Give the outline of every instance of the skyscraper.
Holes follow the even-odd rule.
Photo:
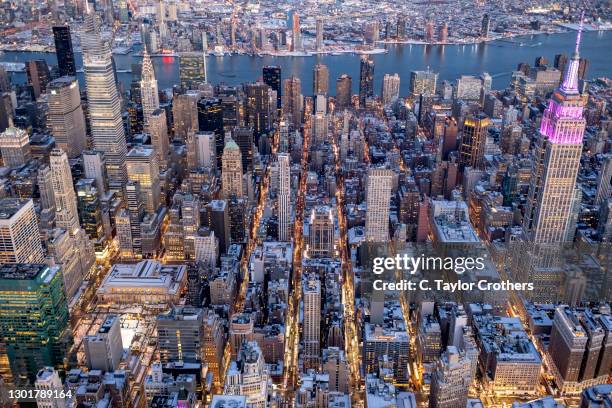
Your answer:
[[[311,212],[308,223],[308,256],[312,258],[321,258],[332,257],[335,255],[334,250],[334,221],[331,208],[326,206],[316,206]]]
[[[268,85],[260,82],[246,84],[246,102],[245,123],[252,128],[256,136],[259,136],[268,131],[271,126],[271,114],[274,109],[274,106],[270,106],[270,89],[274,89],[272,85]]]
[[[365,107],[366,99],[370,98],[374,96],[374,61],[366,55],[361,57],[360,68],[359,98],[360,107]]]
[[[76,183],[77,205],[81,225],[91,240],[94,241],[96,252],[101,252],[105,249],[106,239],[102,218],[100,194],[95,185],[95,179],[81,179]]]
[[[206,55],[202,52],[185,52],[180,54],[179,59],[179,76],[182,89],[198,89],[200,85],[207,83],[207,78]]]
[[[159,208],[160,204],[161,190],[159,180],[159,166],[155,152],[153,149],[142,146],[138,146],[131,149],[127,156],[126,164],[127,162],[128,179],[139,184],[140,190],[140,199],[144,206],[146,212],[153,213]]]
[[[392,184],[393,171],[386,169],[379,169],[373,168],[368,171],[366,199],[367,210],[366,213],[366,227],[365,236],[366,240],[376,242],[387,242],[389,239],[389,212]]]
[[[302,46],[301,31],[299,14],[294,11],[292,19],[292,31],[293,35],[292,42],[292,51],[297,52],[302,50]]]
[[[383,78],[382,89],[381,96],[382,94],[382,101],[384,105],[388,105],[397,100],[399,96],[400,84],[400,78],[398,73],[392,75],[390,74],[385,74]]]
[[[278,155],[279,175],[279,187],[277,204],[278,210],[279,241],[289,241],[291,238],[291,199],[290,176],[290,156],[284,153]]]
[[[127,153],[127,148],[121,110],[121,105],[116,83],[111,52],[107,43],[100,38],[100,31],[96,21],[95,13],[89,11],[86,16],[84,31],[81,39],[83,50],[83,57],[91,132],[94,148],[105,155],[109,184],[118,191],[127,179],[125,164],[125,157]]]
[[[187,140],[187,136],[190,130],[194,132],[198,130],[198,115],[197,104],[199,97],[196,92],[189,92],[187,93],[175,95],[173,99],[173,107],[172,112],[174,128],[174,138],[178,139],[184,142]]]
[[[72,43],[70,28],[67,24],[60,26],[53,26],[54,41],[55,41],[56,56],[58,63],[60,77],[67,76],[76,77],[76,67]]]
[[[227,198],[234,197],[239,198],[243,196],[242,174],[242,160],[240,150],[237,144],[230,138],[226,143],[223,153],[222,170],[222,192],[224,197]]]
[[[540,128],[540,137],[534,171],[530,186],[524,223],[524,228],[529,238],[536,243],[548,243],[563,242],[570,216],[576,181],[582,150],[582,142],[586,124],[583,114],[583,100],[578,91],[579,49],[582,30],[578,32],[575,50],[567,68],[564,79],[558,90],[553,93],[548,106],[543,115]]]
[[[284,96],[283,101],[283,114],[287,115],[291,118],[291,122],[294,128],[295,129],[299,129],[302,122],[303,98],[301,90],[301,82],[299,78],[293,76],[283,81],[283,92]]]
[[[342,74],[336,81],[336,100],[335,98],[337,108],[340,109],[348,108],[351,104],[352,80],[350,76],[346,74]]]
[[[157,316],[157,323],[158,341],[160,352],[160,358],[163,363],[174,362],[202,362],[203,330],[202,309],[185,306],[175,306],[167,312]]]
[[[311,274],[303,278],[302,287],[303,309],[303,317],[304,315],[303,325],[304,363],[305,368],[318,368],[320,357],[320,350],[321,338],[320,334],[321,316],[321,283],[317,274]]]
[[[321,18],[317,18],[316,21],[316,43],[315,45],[316,51],[321,51],[323,48],[323,30],[324,32],[323,25],[323,21]]]
[[[78,213],[76,196],[72,179],[71,170],[66,153],[60,149],[53,149],[50,158],[50,166],[53,184],[56,213],[56,225],[65,230],[73,237],[80,228]]]
[[[31,158],[31,150],[29,137],[27,131],[14,127],[11,122],[10,125],[0,136],[0,150],[5,167],[15,168],[25,165]]]
[[[158,108],[151,113],[149,119],[149,132],[151,139],[151,143],[156,155],[160,170],[165,171],[168,166],[169,143],[166,113],[164,109]]]
[[[595,204],[602,205],[607,200],[612,197],[612,156],[608,156],[604,161],[601,167],[598,177],[596,197],[595,200]]]
[[[242,159],[242,168],[243,172],[246,172],[252,170],[253,164],[253,145],[254,141],[253,134],[253,129],[246,127],[237,127],[232,130],[232,137],[238,146],[239,146]]]
[[[120,318],[116,315],[108,315],[98,330],[96,334],[84,336],[83,342],[87,365],[91,370],[101,370],[104,372],[112,372],[118,368],[123,352],[123,348],[120,327]]]
[[[313,72],[313,95],[327,95],[329,91],[329,74],[328,67],[324,64],[319,63],[314,66]]]
[[[70,158],[74,158],[80,155],[87,146],[86,126],[84,113],[82,108],[78,82],[75,77],[62,77],[49,83],[48,88],[48,108],[47,123],[50,127],[56,142],[56,146],[65,151]]]
[[[145,210],[143,202],[141,197],[142,195],[139,182],[128,180],[125,187],[126,192],[127,210],[127,214],[120,212],[121,220],[116,220],[117,228],[117,235],[120,241],[128,236],[120,233],[120,224],[127,228],[132,238],[124,243],[127,245],[120,247],[127,249],[126,254],[131,251],[133,258],[142,257],[142,239],[141,222],[143,218]]]
[[[431,96],[435,94],[436,90],[436,85],[438,77],[438,74],[434,72],[429,71],[411,71],[410,76],[410,82],[409,91],[411,95],[415,96],[422,95],[427,96]]]
[[[5,346],[13,379],[15,385],[33,384],[40,368],[48,366],[63,370],[68,348],[71,342],[67,302],[64,292],[62,274],[60,268],[41,264],[0,264],[0,342]]]
[[[429,402],[431,408],[452,408],[465,407],[467,402],[467,396],[470,382],[472,381],[471,374],[471,363],[470,358],[465,355],[460,354],[458,350],[455,346],[448,346],[446,351],[439,360],[432,376],[431,390]]]
[[[149,55],[145,47],[143,51],[142,71],[140,84],[143,114],[143,118],[144,128],[146,132],[150,132],[149,125],[149,121],[152,114],[155,111],[159,108],[159,102],[158,87],[153,66]]]
[[[89,150],[82,153],[84,177],[96,180],[96,188],[102,197],[108,189],[106,171],[105,161],[103,153],[101,152]]]
[[[489,14],[485,13],[483,16],[481,26],[481,37],[486,38],[488,38],[490,29],[490,18]]]
[[[276,92],[277,100],[277,110],[281,110],[282,96],[282,85],[281,68],[278,66],[263,66],[263,82]]]
[[[26,62],[26,71],[28,82],[32,89],[34,100],[38,99],[40,95],[46,92],[46,88],[48,84],[51,80],[51,77],[48,66],[45,60],[30,60]]]
[[[485,147],[490,121],[486,115],[482,114],[476,114],[465,119],[463,129],[463,133],[460,145],[460,165],[463,170],[466,167],[471,167],[475,169],[484,169],[484,159]]]
[[[202,132],[207,131],[215,133],[215,140],[217,163],[217,167],[221,169],[222,156],[224,145],[223,112],[221,100],[217,98],[202,98],[197,102],[198,114],[199,130]]]
[[[31,264],[44,262],[44,254],[39,232],[37,218],[32,199],[28,200],[14,198],[4,198],[0,200],[0,241],[0,264],[17,263]]]

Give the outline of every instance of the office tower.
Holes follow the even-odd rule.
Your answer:
[[[455,98],[460,99],[471,101],[479,101],[481,96],[482,85],[482,79],[478,77],[469,75],[461,75],[456,81],[455,94]]]
[[[5,68],[3,67],[4,66],[0,67],[0,93],[9,92],[11,91],[11,84],[10,77]]]
[[[48,107],[47,122],[55,139],[56,145],[67,153],[70,158],[74,158],[80,155],[87,146],[86,126],[84,113],[81,104],[81,99],[78,81],[73,77],[62,77],[49,83],[47,88],[48,92]]]
[[[198,114],[199,131],[204,132],[206,131],[215,133],[215,153],[217,161],[217,166],[220,170],[221,166],[224,143],[223,116],[223,111],[220,98],[202,98],[197,102]]]
[[[329,89],[329,73],[327,65],[319,63],[314,66],[313,72],[313,95],[328,95]]]
[[[283,101],[283,114],[289,116],[292,125],[294,129],[299,129],[301,125],[302,121],[303,99],[301,91],[301,83],[300,79],[292,75],[291,77],[283,81],[283,92],[284,96]]]
[[[431,96],[435,95],[436,91],[436,84],[438,81],[438,73],[427,70],[428,71],[410,71],[410,94],[413,96],[417,96],[421,95],[426,96]]]
[[[291,198],[290,175],[290,156],[284,153],[278,155],[279,177],[279,184],[277,204],[278,215],[279,241],[287,241],[291,240]]]
[[[143,115],[143,121],[145,132],[150,132],[149,123],[150,118],[153,112],[159,109],[159,103],[158,86],[152,62],[150,57],[145,47],[143,51],[143,56],[141,78],[140,85]]]
[[[387,242],[389,239],[389,211],[392,185],[393,171],[386,169],[377,169],[373,168],[368,170],[366,198],[367,207],[366,216],[366,227],[365,236],[366,240],[376,242]]]
[[[554,67],[562,73],[564,73],[568,60],[567,56],[564,54],[556,54],[554,60]]]
[[[31,158],[31,150],[29,137],[26,131],[15,127],[10,122],[10,126],[0,135],[0,150],[4,166],[12,168],[17,168],[22,166],[28,162]]]
[[[281,68],[278,66],[263,66],[263,82],[276,92],[277,100],[277,110],[281,111],[280,110],[282,106],[282,85]]]
[[[595,202],[596,205],[601,205],[607,200],[612,197],[612,156],[608,156],[603,163],[599,172],[598,178],[596,195]]]
[[[448,38],[448,24],[445,22],[443,22],[440,27],[439,29],[438,36],[438,42],[443,44],[447,42]]]
[[[195,255],[194,243],[195,237],[200,227],[200,203],[198,197],[190,194],[183,195],[181,209],[182,221],[182,225],[184,236],[183,240],[184,242],[184,254],[186,259],[193,259]]]
[[[142,146],[136,146],[128,153],[126,162],[128,175],[128,180],[138,183],[140,188],[140,199],[144,206],[146,212],[153,213],[158,209],[161,203],[161,189],[159,179],[159,166],[155,152],[153,149]]]
[[[583,108],[582,98],[578,91],[579,48],[581,33],[579,29],[574,53],[569,64],[562,84],[552,96],[549,104],[543,115],[540,128],[540,140],[536,151],[538,156],[535,160],[534,175],[531,179],[524,222],[524,228],[530,239],[537,243],[551,243],[564,241],[570,214],[582,149],[582,142],[586,124],[582,114]]]
[[[334,248],[334,222],[331,208],[326,206],[316,206],[311,212],[308,223],[308,256],[312,258],[330,258],[335,255]]]
[[[26,71],[28,82],[32,89],[34,100],[37,100],[40,96],[42,94],[46,92],[46,88],[48,84],[51,81],[51,77],[47,63],[43,60],[30,60],[26,62]]]
[[[125,164],[125,157],[127,153],[127,147],[123,123],[120,98],[117,88],[111,51],[107,43],[102,41],[94,12],[87,12],[84,30],[81,40],[83,51],[83,59],[87,93],[89,122],[95,150],[102,152],[105,158],[109,183],[113,189],[119,190],[127,179]]]
[[[366,107],[365,106],[366,99],[370,98],[374,96],[374,61],[369,56],[365,55],[361,57],[360,68],[359,98],[360,108]]]
[[[425,40],[428,43],[432,43],[434,40],[434,24],[432,20],[428,19],[425,26],[425,30],[424,34]]]
[[[489,37],[490,25],[490,18],[489,14],[485,13],[483,16],[481,24],[481,30],[480,34],[482,38],[487,38]]]
[[[274,107],[270,105],[270,91],[273,87],[260,82],[250,83],[246,85],[246,92],[245,123],[252,128],[256,136],[260,136],[266,132],[271,128],[271,115]]]
[[[249,127],[235,127],[232,131],[232,137],[235,142],[239,146],[242,160],[242,168],[243,172],[251,171],[253,167],[253,146],[254,140],[253,129]]]
[[[142,242],[141,223],[145,210],[141,196],[142,196],[139,182],[129,180],[125,186],[127,206],[127,214],[122,213],[122,224],[124,227],[129,226],[129,230],[131,235],[131,240],[129,240],[129,245],[125,247],[133,249],[133,256],[137,257],[142,255]],[[119,221],[116,221],[117,227],[117,236],[119,236],[121,241],[123,237],[119,235]],[[125,219],[126,214],[128,218]]]
[[[370,323],[365,323],[364,328],[364,341],[362,361],[364,370],[367,374],[372,373],[378,373],[382,367],[391,369],[395,380],[399,383],[406,384],[409,378],[408,370],[409,340],[406,331],[400,328],[388,327],[383,327]]]
[[[216,135],[212,132],[198,132],[194,134],[191,132],[188,138],[189,143],[188,146],[188,152],[187,156],[189,169],[202,168],[210,169],[215,167],[217,162],[216,155]]]
[[[98,330],[94,335],[86,335],[83,340],[84,350],[88,368],[91,370],[101,370],[105,372],[115,371],[119,366],[123,352],[123,347],[120,329],[120,319],[118,315],[108,315]]]
[[[207,363],[209,372],[213,374],[213,383],[220,384],[221,380],[223,357],[225,347],[226,336],[224,332],[223,321],[212,309],[203,309],[203,360]]]
[[[34,384],[39,368],[50,366],[59,369],[63,369],[70,341],[67,301],[64,293],[61,269],[42,264],[18,263],[18,264],[0,264],[0,341],[5,347],[14,385]]]
[[[324,113],[318,112],[311,116],[311,127],[312,131],[313,145],[317,145],[322,143],[327,140],[328,132],[328,116]]]
[[[156,320],[157,324],[158,341],[161,363],[178,362],[202,362],[203,330],[203,317],[202,309],[188,306],[174,306],[168,311],[157,316]]]
[[[148,131],[151,138],[151,144],[155,152],[160,171],[165,171],[168,166],[169,143],[166,112],[164,109],[158,108],[150,114],[149,121],[150,126]]]
[[[467,395],[471,381],[471,361],[466,355],[462,355],[455,346],[449,346],[436,365],[435,371],[432,376],[429,406],[433,408],[462,408],[466,406],[467,402]]]
[[[230,228],[229,213],[226,200],[212,200],[206,207],[206,220],[205,225],[214,231],[219,240],[220,253],[226,253],[231,243],[230,234]]]
[[[581,394],[580,408],[608,408],[612,406],[612,384],[601,384],[603,385],[598,385],[584,389]]]
[[[466,167],[483,170],[484,168],[484,161],[485,147],[490,121],[486,115],[482,114],[478,114],[467,117],[464,122],[463,133],[459,149],[459,162],[462,169]]]
[[[172,102],[172,113],[174,129],[174,138],[186,142],[188,133],[192,130],[194,132],[198,130],[198,115],[197,104],[199,97],[197,93],[193,92],[175,95]]]
[[[321,51],[323,48],[323,32],[324,30],[323,25],[323,21],[321,18],[317,18],[316,21],[316,40],[315,47],[316,51]],[[315,94],[317,93],[316,91]]]
[[[54,37],[57,62],[58,60],[59,76],[62,77],[67,76],[76,77],[76,67],[72,43],[70,28],[67,24],[60,26],[54,26],[52,27]]]
[[[203,267],[208,268],[215,268],[219,254],[218,241],[213,231],[207,228],[201,228],[194,237],[194,252],[195,256],[194,258],[197,263]]]
[[[398,73],[392,75],[390,74],[385,74],[383,79],[381,96],[382,94],[382,101],[384,105],[388,105],[394,102],[399,98],[400,84],[400,78]]]
[[[96,252],[101,252],[105,246],[105,233],[102,218],[100,195],[95,185],[95,179],[80,179],[76,184],[77,205],[81,226],[88,235],[90,239],[94,241]]]
[[[34,385],[36,390],[39,390],[36,400],[36,406],[39,408],[64,408],[66,405],[65,397],[61,396],[60,390],[63,390],[62,380],[59,375],[59,372],[52,367],[44,367],[38,371]]]
[[[233,139],[229,138],[226,143],[223,153],[222,168],[222,193],[225,198],[229,198],[234,197],[238,198],[242,197],[243,193],[242,176],[243,176],[242,165],[242,159],[239,147],[234,141]]]
[[[100,196],[104,195],[108,189],[106,171],[105,159],[103,153],[98,151],[89,150],[82,153],[83,163],[83,171],[86,178],[94,179]]]
[[[45,165],[39,168],[36,181],[38,185],[40,200],[40,205],[43,211],[47,210],[52,213],[54,218],[55,210],[55,203],[53,183],[52,178],[52,174],[49,166]]]
[[[206,57],[205,53],[199,52],[184,52],[179,55],[179,75],[181,87],[188,90],[194,90],[207,83],[207,76]]]
[[[335,98],[337,108],[340,109],[348,108],[351,104],[352,81],[351,77],[346,74],[342,74],[336,81],[336,100]]]
[[[336,347],[329,347],[322,350],[322,372],[329,374],[329,389],[332,391],[337,391],[343,393],[349,393],[349,377],[350,373],[344,351]]]
[[[294,12],[292,18],[292,35],[293,33],[292,42],[292,52],[298,52],[302,50],[302,41],[301,36],[300,19],[298,13]]]
[[[65,230],[73,237],[80,227],[78,215],[76,196],[72,179],[71,170],[66,153],[60,149],[53,149],[50,158],[50,166],[54,191],[56,214],[56,225]]]
[[[228,200],[228,204],[230,224],[230,234],[232,243],[243,243],[246,237],[248,213],[248,202],[246,198],[241,199],[233,198]]]
[[[317,274],[312,274],[303,278],[302,285],[303,313],[303,336],[304,352],[303,356],[305,368],[319,368],[320,345],[321,341],[320,335],[321,315],[321,283]]]
[[[580,58],[577,72],[578,78],[579,80],[583,80],[585,79],[589,63],[589,61],[585,58]]]
[[[125,208],[121,208],[115,215],[115,221],[116,235],[118,242],[119,258],[123,260],[132,260],[136,258],[136,255],[132,233],[132,228],[130,220],[130,212]],[[139,240],[137,244],[141,244]]]
[[[263,354],[257,342],[251,341],[243,343],[238,354],[237,360],[231,362],[230,366],[226,372],[226,376],[224,384],[223,394],[228,395],[245,396],[247,405],[256,408],[265,408],[268,404],[268,385],[270,381],[265,365]]]
[[[0,208],[2,208],[0,215],[0,254],[0,264],[11,263],[42,263],[44,260],[44,254],[39,234],[37,218],[32,199],[26,200],[14,198],[4,198],[0,200]]]
[[[406,31],[407,19],[406,15],[402,14],[401,13],[398,17],[397,21],[396,30],[396,36],[398,40],[401,40],[406,38]]]

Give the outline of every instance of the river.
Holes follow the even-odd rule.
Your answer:
[[[423,70],[428,68],[439,73],[439,80],[454,80],[462,74],[479,74],[486,71],[493,76],[493,88],[502,89],[508,84],[511,73],[521,61],[532,65],[536,57],[544,55],[552,66],[555,54],[562,53],[570,56],[574,48],[575,32],[546,35],[542,34],[470,45],[387,44],[388,53],[371,56],[375,62],[375,92],[379,94],[384,73],[399,73],[401,80],[401,95],[408,94],[409,72],[413,70]],[[359,55],[346,54],[303,57],[288,57],[235,55],[219,57],[209,56],[207,62],[209,81],[214,84],[223,82],[229,85],[235,85],[260,79],[263,65],[281,65],[283,79],[293,74],[302,79],[302,92],[306,95],[310,94],[312,87],[313,66],[319,61],[329,66],[330,82],[330,93],[335,94],[335,79],[345,72],[353,78],[353,92],[357,92],[359,76]],[[612,77],[612,65],[610,59],[612,52],[612,31],[584,33],[580,55],[589,59],[587,78],[605,77]],[[153,61],[160,89],[169,88],[178,83],[178,58],[168,57],[154,57]],[[0,61],[24,62],[30,59],[45,59],[50,64],[57,64],[54,53],[20,52],[7,51],[0,55]],[[135,52],[125,55],[114,55],[120,81],[127,90],[133,75],[123,71],[131,69],[131,64],[140,58]],[[13,73],[13,82],[25,82],[25,73]],[[81,55],[77,54],[77,66],[83,65]],[[83,87],[82,74],[78,76]]]

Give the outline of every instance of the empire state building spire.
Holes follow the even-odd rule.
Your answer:
[[[582,36],[583,28],[584,12],[581,17],[581,18],[576,40],[575,49],[565,74],[560,90],[567,94],[578,94],[578,74],[580,59],[579,54],[579,50]]]
[[[156,79],[154,70],[151,59],[145,47],[144,46],[143,54],[141,88],[141,92],[143,111],[143,117],[145,132],[149,131],[148,126],[151,115],[155,110],[159,108],[159,100],[157,80]]]

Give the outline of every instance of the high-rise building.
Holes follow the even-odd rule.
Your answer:
[[[83,342],[86,360],[88,368],[94,370],[101,370],[104,372],[112,372],[118,368],[123,352],[123,348],[120,327],[120,318],[116,315],[108,315],[98,330],[95,335],[88,335],[84,337]]]
[[[131,149],[127,156],[126,165],[127,163],[128,179],[139,184],[140,192],[140,199],[144,206],[146,212],[153,213],[158,209],[161,203],[161,189],[159,179],[159,167],[156,154],[154,150],[150,148],[142,146],[138,146]]]
[[[461,168],[470,167],[481,170],[484,169],[484,158],[486,141],[490,124],[490,120],[485,114],[478,114],[467,117],[464,122],[463,131],[459,151],[460,156],[459,160]]]
[[[249,127],[235,127],[232,131],[232,137],[238,146],[239,146],[242,160],[242,167],[243,173],[252,170],[253,166],[253,148],[254,138],[253,129]]]
[[[222,368],[226,337],[223,326],[223,321],[212,309],[203,309],[203,359],[208,365],[208,370],[213,374],[213,383],[220,384],[221,380]]]
[[[32,199],[26,200],[14,198],[4,198],[0,200],[0,235],[0,264],[11,263],[42,263],[44,260],[44,254],[39,232],[37,218]]]
[[[61,269],[41,264],[0,264],[0,342],[5,346],[14,385],[34,384],[38,370],[48,366],[63,370],[68,348],[71,342],[71,335],[69,326],[67,300],[64,293]]]
[[[597,188],[595,202],[596,205],[602,205],[607,200],[612,197],[612,156],[608,156],[605,160],[601,167],[598,177]]]
[[[179,55],[179,75],[181,87],[188,90],[194,90],[199,88],[199,86],[207,83],[207,78],[206,55],[202,52],[184,52]]]
[[[29,137],[27,131],[14,127],[11,122],[10,125],[0,136],[0,150],[2,157],[5,166],[12,168],[20,167],[27,163],[31,158],[31,150]]]
[[[321,283],[317,274],[311,274],[302,278],[303,319],[303,330],[302,335],[304,347],[304,352],[303,356],[305,368],[318,368],[320,360],[320,350],[321,338],[320,334],[321,318]]]
[[[330,258],[335,255],[334,234],[334,221],[331,208],[326,206],[316,206],[311,212],[308,223],[308,256],[312,258]]]
[[[568,60],[567,55],[565,54],[556,54],[554,60],[554,67],[562,73],[564,73]]]
[[[431,408],[462,408],[466,406],[469,387],[472,380],[471,375],[471,363],[470,358],[463,354],[461,354],[455,346],[449,346],[438,362],[432,377],[431,389],[429,403]]]
[[[263,354],[258,344],[253,341],[243,342],[239,351],[238,356],[236,361],[232,361],[226,372],[226,376],[224,384],[223,394],[228,395],[245,396],[248,406],[255,408],[265,408],[268,404],[268,390],[269,376],[265,364]]]
[[[36,406],[39,408],[62,408],[66,406],[66,398],[56,391],[63,389],[62,381],[59,375],[59,372],[52,367],[44,367],[38,371],[34,385],[36,390],[42,390],[37,394],[39,395],[36,399]]]
[[[60,77],[67,76],[76,77],[76,66],[72,43],[70,27],[67,25],[63,25],[59,26],[53,26],[54,41],[55,41],[56,56],[58,63],[59,73]]]
[[[172,111],[174,130],[174,138],[186,142],[187,140],[187,136],[190,131],[194,132],[198,130],[198,114],[197,103],[200,96],[195,92],[187,92],[187,93],[175,95],[173,99],[173,107]]]
[[[329,73],[327,65],[319,63],[314,66],[313,73],[313,95],[327,95],[329,91]]]
[[[608,408],[612,406],[612,384],[604,384],[587,388],[582,391],[581,396],[580,408]]]
[[[222,156],[224,145],[223,112],[221,100],[217,98],[202,98],[197,102],[198,114],[199,129],[202,133],[206,131],[215,133],[215,152],[217,160],[217,166],[220,170],[222,162]]]
[[[237,144],[230,138],[226,143],[223,153],[222,172],[222,193],[225,198],[229,198],[233,197],[240,198],[243,194],[242,176],[243,177],[241,152]]]
[[[564,241],[571,212],[572,204],[582,149],[582,142],[586,124],[583,114],[583,101],[578,89],[579,50],[581,34],[579,30],[574,53],[567,68],[563,82],[557,91],[553,93],[549,104],[543,115],[540,128],[540,137],[534,171],[530,185],[524,222],[524,228],[529,238],[536,243],[552,243]]]
[[[350,76],[346,74],[342,74],[336,81],[336,100],[335,98],[337,108],[340,109],[348,108],[351,104],[352,80]]]
[[[51,75],[47,64],[45,60],[30,60],[26,62],[26,71],[28,82],[32,89],[34,100],[38,99],[40,95],[46,92],[46,88],[51,79]]]
[[[359,96],[359,101],[360,107],[365,107],[366,99],[370,98],[374,96],[374,60],[369,57],[370,56],[365,55],[361,57],[360,68]]]
[[[164,109],[158,108],[151,113],[149,119],[149,132],[151,139],[151,143],[156,155],[160,170],[164,171],[168,168],[169,143],[167,123],[166,112]]]
[[[231,244],[230,233],[230,226],[228,206],[226,200],[212,200],[206,207],[206,218],[204,224],[214,231],[215,235],[219,240],[220,253],[226,253]]]
[[[447,22],[443,22],[440,27],[439,29],[438,36],[438,42],[443,44],[447,42],[448,40],[448,33],[449,31]]]
[[[323,21],[321,18],[317,18],[316,21],[316,42],[315,47],[316,51],[321,51],[323,48],[323,34],[324,30],[323,25]],[[315,94],[317,93],[316,91]]]
[[[279,187],[277,204],[278,216],[279,241],[291,241],[291,198],[290,175],[290,156],[284,153],[278,155],[279,177]]]
[[[53,149],[50,158],[50,166],[53,184],[54,192],[56,215],[56,225],[65,230],[73,237],[80,228],[77,206],[77,203],[70,166],[66,153],[60,149]]]
[[[142,103],[144,128],[146,132],[150,132],[149,123],[150,118],[153,112],[159,109],[159,102],[158,87],[153,65],[150,57],[145,47],[143,51],[143,56],[141,76],[140,86]]]
[[[125,157],[127,153],[127,147],[121,109],[121,102],[117,88],[111,51],[108,44],[101,39],[95,13],[88,12],[85,19],[85,27],[81,38],[88,104],[88,113],[94,148],[104,154],[109,182],[113,189],[120,190],[127,179],[125,164]]]
[[[258,137],[269,130],[271,126],[271,115],[275,107],[270,105],[270,91],[273,87],[260,82],[246,84],[246,101],[245,122],[249,128],[250,126]]]
[[[391,368],[395,380],[399,383],[407,383],[409,378],[408,368],[409,348],[409,339],[406,331],[395,327],[384,327],[369,323],[365,323],[364,328],[364,343],[362,360],[365,373],[378,373],[381,368],[386,367]]]
[[[67,153],[70,158],[74,158],[80,155],[87,146],[86,126],[84,114],[81,103],[81,99],[78,82],[75,77],[62,77],[49,83],[47,88],[48,94],[48,109],[47,122],[55,139],[56,145]]]
[[[162,363],[175,362],[202,362],[203,340],[203,330],[202,309],[188,306],[175,306],[165,313],[158,315],[156,319],[157,323],[158,343]]]
[[[137,181],[128,180],[125,187],[127,206],[127,214],[122,214],[123,216],[128,215],[127,224],[125,219],[122,220],[124,226],[128,226],[131,234],[131,239],[128,246],[125,248],[132,248],[135,257],[138,257],[142,255],[142,235],[141,224],[145,211],[140,185]],[[117,227],[117,235],[122,239],[119,235],[119,221],[116,221]]]
[[[430,96],[435,95],[436,91],[436,87],[438,76],[438,74],[434,72],[429,71],[411,71],[410,76],[410,83],[409,90],[411,95],[416,96],[421,95],[426,96]]]
[[[483,16],[481,24],[481,30],[480,34],[482,38],[487,38],[489,37],[490,25],[490,18],[489,14],[485,13]]]
[[[281,68],[278,66],[263,66],[263,83],[267,85],[276,92],[277,100],[277,110],[281,111],[280,110],[282,106],[282,85]]]
[[[299,129],[302,122],[303,100],[301,89],[301,83],[300,79],[294,76],[292,76],[283,81],[283,114],[288,115],[291,120],[291,123],[295,129]]]
[[[96,180],[96,187],[100,195],[103,196],[108,189],[106,171],[105,159],[103,153],[98,151],[89,151],[85,151],[82,153],[84,177]]]
[[[392,185],[393,171],[386,169],[379,169],[373,168],[368,171],[367,183],[366,202],[367,207],[366,216],[366,229],[365,236],[366,240],[376,242],[387,242],[389,239],[389,211]]]
[[[77,205],[81,226],[94,243],[96,252],[104,251],[106,238],[102,217],[101,202],[99,193],[95,185],[95,179],[81,179],[76,183]]]
[[[292,41],[292,51],[297,52],[302,50],[302,46],[301,31],[299,14],[294,11],[292,18],[292,32],[293,36]]]
[[[382,101],[384,105],[388,105],[392,103],[399,98],[400,84],[400,78],[398,73],[392,75],[390,74],[385,74],[383,78],[382,89],[381,96],[382,94]]]

